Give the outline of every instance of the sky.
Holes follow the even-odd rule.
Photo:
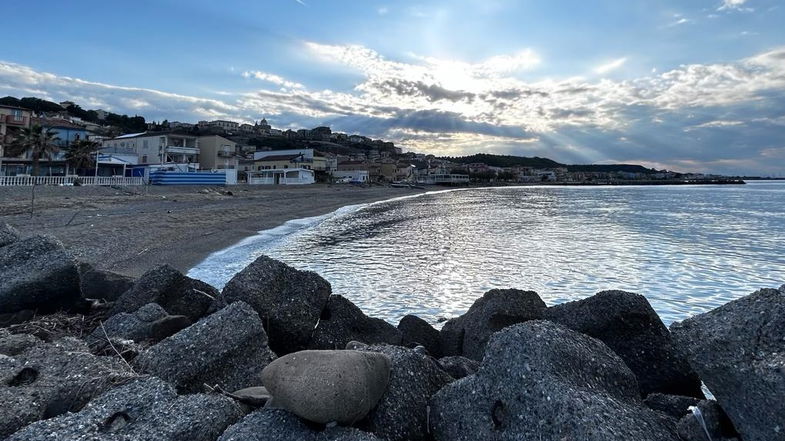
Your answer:
[[[714,173],[785,176],[785,0],[629,0],[621,1],[449,0],[439,1],[377,0],[147,1],[124,2],[81,0],[66,2],[29,0],[5,9],[0,19],[6,42],[0,47],[0,96],[34,96],[55,101],[72,100],[84,107],[145,116],[148,120],[185,121],[220,119],[253,122],[265,117],[276,128],[310,128],[325,124],[337,131],[390,140],[407,150],[444,156],[489,153],[547,157],[567,164],[636,163],[660,169]]]

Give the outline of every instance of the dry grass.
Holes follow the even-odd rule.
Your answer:
[[[31,334],[45,341],[50,342],[65,337],[74,337],[83,339],[101,325],[99,324],[107,318],[106,310],[87,315],[81,314],[72,314],[61,312],[45,315],[38,315],[23,323],[12,325],[7,328],[12,334]]]

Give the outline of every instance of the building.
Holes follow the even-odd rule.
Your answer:
[[[289,168],[287,169],[265,169],[258,171],[252,171],[248,172],[248,183],[254,185],[306,185],[315,183],[315,171],[302,168]]]
[[[369,182],[369,172],[366,170],[337,170],[332,172],[332,176],[336,182],[363,184]]]
[[[238,165],[237,144],[219,135],[211,135],[207,136],[202,136],[198,138],[200,168],[204,170],[223,169],[237,169]]]
[[[23,128],[28,128],[31,126],[32,114],[31,110],[18,107],[0,105],[0,176],[22,174],[28,174],[27,169],[19,171],[15,165],[12,171],[6,164],[5,151],[5,147],[13,142],[14,139]]]
[[[137,155],[139,164],[188,164],[189,168],[199,169],[199,142],[196,136],[180,134],[169,132],[144,132],[124,135],[103,141],[101,153],[131,153]]]
[[[290,150],[259,151],[254,153],[254,170],[258,171],[262,170],[300,168],[317,171],[323,171],[327,170],[327,159],[323,157],[316,157],[313,149],[288,149]]]
[[[215,127],[220,128],[226,131],[238,131],[240,124],[236,122],[232,121],[224,120],[215,120],[208,123],[207,124],[208,127]]]

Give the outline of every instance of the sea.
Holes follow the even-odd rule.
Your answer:
[[[333,293],[346,296],[367,314],[395,324],[406,314],[414,314],[434,324],[463,313],[485,292],[498,287],[536,291],[548,305],[581,299],[603,290],[623,290],[644,294],[666,324],[707,311],[764,287],[780,287],[785,281],[785,181],[752,181],[745,185],[643,186],[529,186],[440,190],[368,204],[347,206],[327,215],[295,220],[245,239],[233,246],[212,254],[187,274],[220,288],[259,255],[267,255],[299,269],[314,271],[331,282]]]

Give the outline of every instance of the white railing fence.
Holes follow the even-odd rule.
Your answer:
[[[110,177],[100,176],[5,176],[0,176],[0,186],[27,186],[40,185],[69,186],[74,185],[74,182],[78,180],[80,185],[87,186],[105,186],[116,185],[121,186],[144,185],[144,181],[142,177],[134,177],[112,176]]]

